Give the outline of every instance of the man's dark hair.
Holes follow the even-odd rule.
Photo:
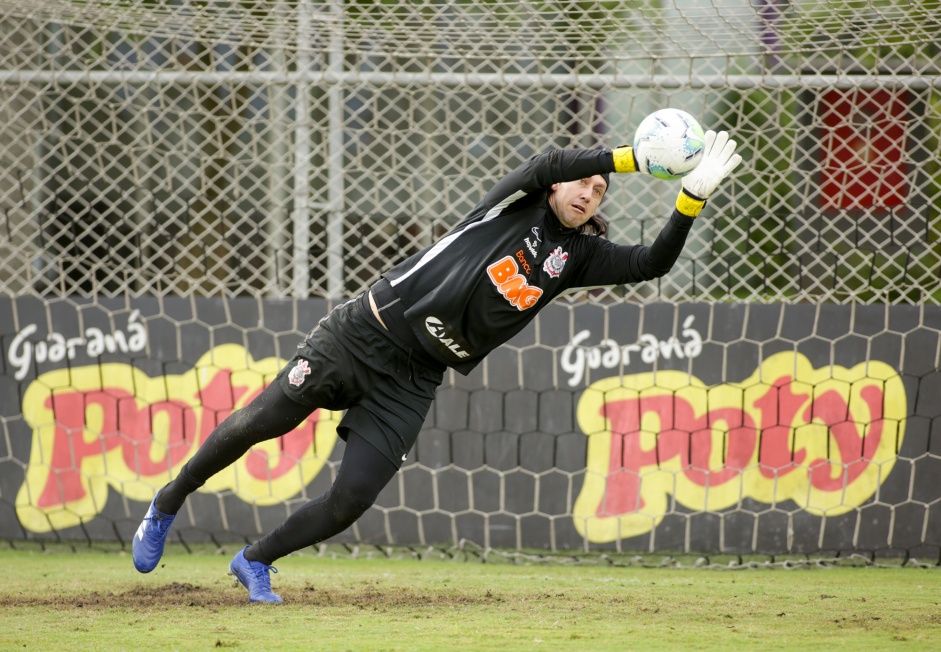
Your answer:
[[[607,236],[608,226],[607,221],[601,216],[596,214],[591,218],[580,228],[579,232],[591,235],[597,235],[603,237]],[[604,179],[606,184],[605,191],[605,196],[610,186],[610,173],[602,173],[601,175]]]
[[[597,213],[591,217],[582,225],[578,229],[579,233],[590,235],[595,235],[603,237],[606,237],[608,229],[608,224],[606,220]]]

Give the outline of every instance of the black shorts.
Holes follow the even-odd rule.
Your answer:
[[[415,442],[443,377],[443,368],[432,368],[417,360],[407,347],[394,340],[378,322],[365,303],[365,295],[337,307],[318,324],[298,347],[297,355],[278,373],[277,380],[285,393],[293,400],[312,409],[347,410],[338,427],[338,434],[345,441],[350,430],[367,440],[398,467],[402,465]]]

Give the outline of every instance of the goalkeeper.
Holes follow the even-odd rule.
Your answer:
[[[270,585],[271,564],[287,554],[325,540],[345,530],[368,509],[408,456],[448,367],[467,374],[492,350],[513,337],[558,295],[571,288],[641,282],[665,275],[677,260],[696,217],[720,183],[742,161],[727,133],[708,131],[702,162],[683,179],[673,212],[652,245],[618,245],[604,239],[607,223],[596,213],[608,187],[610,174],[638,171],[632,148],[554,150],[534,157],[497,182],[464,220],[436,243],[388,270],[368,292],[334,309],[302,340],[294,357],[255,400],[223,421],[172,481],[158,491],[133,539],[132,556],[138,572],[151,572],[161,559],[169,527],[188,496],[258,443],[287,434],[318,408],[346,411],[337,432],[347,442],[334,485],[322,496],[305,504],[269,534],[235,554],[230,570],[248,590],[251,602],[282,602]]]

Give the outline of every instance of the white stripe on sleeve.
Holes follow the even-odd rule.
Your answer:
[[[390,282],[393,287],[405,280],[424,266],[429,263],[443,251],[462,234],[474,227],[489,221],[497,217],[511,204],[526,195],[527,193],[521,190],[507,197],[488,211],[481,220],[470,225],[461,231],[449,234],[437,242],[413,268],[397,279]]]

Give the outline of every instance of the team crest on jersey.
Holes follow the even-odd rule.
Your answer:
[[[300,386],[311,372],[308,360],[300,359],[294,367],[290,371],[288,375],[289,383],[294,386]]]
[[[553,250],[544,262],[543,269],[550,277],[555,278],[559,277],[566,262],[570,254],[563,252],[561,246]]]

